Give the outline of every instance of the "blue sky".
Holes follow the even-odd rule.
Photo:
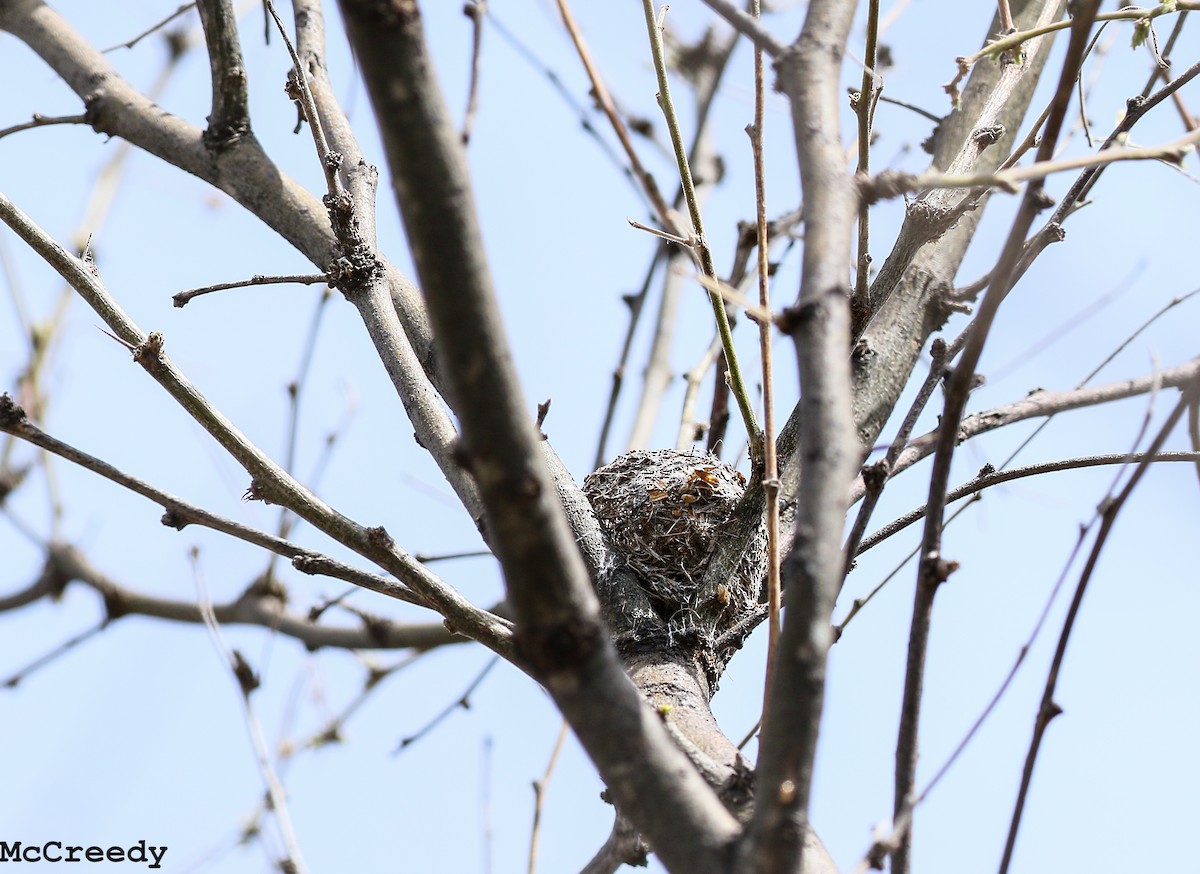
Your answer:
[[[169,845],[169,871],[263,872],[272,868],[260,846],[233,846],[263,793],[236,690],[203,628],[126,618],[0,695],[5,777],[0,794],[0,840]],[[1056,698],[1065,710],[1048,732],[1018,847],[1019,869],[1168,870],[1190,857],[1200,763],[1196,754],[1196,474],[1189,465],[1152,469],[1115,528],[1076,630]],[[577,477],[588,473],[627,314],[620,296],[638,287],[653,245],[625,221],[646,216],[638,198],[540,72],[492,31],[485,35],[480,112],[469,154],[489,256],[529,405],[553,399],[545,430]],[[535,781],[542,776],[561,723],[546,695],[509,665],[494,668],[463,709],[396,756],[395,747],[459,697],[491,657],[467,644],[434,652],[393,675],[354,713],[341,746],[299,751],[283,768],[299,842],[311,871],[525,871]],[[309,272],[310,265],[223,195],[148,156],[134,154],[93,246],[107,286],[143,329],[163,331],[169,353],[206,395],[267,452],[283,453],[288,383],[296,373],[319,292],[314,286],[228,291],[174,310],[173,292],[259,273]],[[1195,287],[1196,182],[1162,165],[1145,163],[1114,168],[1005,304],[981,368],[994,377],[972,397],[972,411],[1015,400],[1036,387],[1070,389],[1152,312]],[[1116,475],[1105,469],[1058,474],[992,489],[950,529],[945,550],[964,565],[938,597],[926,687],[920,785],[942,764],[999,686],[1033,627],[1078,534]],[[336,448],[316,489],[326,500],[363,524],[382,524],[412,553],[477,549],[479,540],[437,470],[420,449],[353,310],[336,296],[327,307],[304,395],[296,471],[304,479],[319,465],[327,433],[337,432]],[[47,376],[50,432],[190,501],[272,530],[275,509],[242,501],[247,476],[103,332],[78,300],[68,309]],[[53,464],[53,491],[39,472],[0,515],[0,597],[28,585],[41,567],[41,551],[20,530],[48,537],[51,492],[66,505],[60,534],[121,583],[166,597],[195,599],[194,545],[206,587],[218,601],[238,594],[266,565],[258,551],[207,531],[159,526],[160,508],[64,463]],[[852,623],[834,650],[812,818],[843,870],[851,870],[891,808],[892,761],[914,576],[910,566]],[[916,816],[915,860],[920,871],[953,872],[996,865],[1066,596],[1060,596],[1017,681],[971,747]],[[338,652],[313,654],[257,628],[224,632],[264,677],[254,705],[271,744],[301,742],[355,698],[365,676],[362,657]],[[0,139],[0,190],[62,242],[78,231],[95,174],[121,147],[83,128],[53,127]],[[886,35],[898,64],[885,75],[885,93],[941,113],[954,58],[977,47],[991,5],[949,21],[945,4],[912,3]],[[569,741],[545,797],[539,871],[576,871],[606,837],[611,817],[584,754]],[[319,192],[321,179],[308,135],[292,136],[295,113],[282,91],[289,60],[277,36],[265,47],[259,8],[242,17],[256,132],[285,171]],[[743,45],[721,95],[713,126],[728,172],[705,209],[719,270],[730,256],[734,223],[753,214],[745,124],[751,120],[750,56]],[[580,6],[576,13],[615,95],[633,112],[658,119],[640,6]],[[7,274],[0,314],[0,391],[13,391],[27,354],[12,299],[38,320],[54,311],[62,283],[9,233],[0,233]],[[101,618],[94,593],[73,586],[62,600],[0,615],[0,676],[7,676]],[[1144,398],[1059,417],[1021,457],[1026,462],[1129,449],[1150,403]],[[17,87],[0,96],[0,125],[79,111],[78,100],[14,38],[0,34],[0,68]],[[549,4],[492,1],[490,8],[586,106],[588,85]],[[1104,383],[1179,364],[1195,354],[1195,304],[1184,304],[1135,341],[1097,379]],[[1088,71],[1099,73],[1088,114],[1102,137],[1150,70],[1121,27]],[[458,4],[424,4],[446,99],[458,117],[465,102],[470,30]],[[729,736],[740,737],[756,721],[764,647],[757,635],[732,664],[713,706]],[[97,46],[120,43],[175,8],[174,4],[131,2],[118,14],[89,2],[64,2],[59,8]],[[767,118],[771,213],[795,207],[799,194],[785,102],[773,95]],[[895,106],[880,107],[875,163],[922,170],[923,121]],[[381,162],[365,96],[329,7],[333,84],[361,128],[364,150]],[[192,50],[160,99],[170,111],[202,125],[209,93],[207,60]],[[913,529],[862,558],[837,608],[839,618],[916,545]],[[711,333],[705,299],[696,288],[687,292],[671,361],[680,374],[699,357]],[[987,270],[999,251],[1015,199],[997,196],[959,278],[968,282]],[[476,603],[490,604],[503,590],[493,561],[482,557],[433,566]],[[1027,423],[962,447],[952,482],[1002,459],[1033,429]],[[152,39],[109,56],[122,74],[146,89],[163,67],[164,47]],[[891,485],[875,517],[880,523],[923,502],[923,466]],[[384,173],[380,197],[381,246],[402,270],[411,271]],[[614,433],[613,452],[626,439],[648,336],[643,327]],[[342,584],[284,571],[296,605],[342,593]],[[1167,107],[1135,129],[1134,140],[1147,146],[1179,137],[1179,121]],[[780,415],[796,398],[793,351],[777,340]],[[355,606],[413,622],[435,617],[361,592]],[[667,397],[653,444],[672,444],[683,381]],[[700,4],[678,4],[669,15],[688,34],[710,19]],[[900,211],[891,203],[874,220],[879,265]],[[794,297],[798,257],[790,254],[774,283],[778,301]],[[757,339],[744,319],[735,336],[752,369]],[[667,191],[670,166],[644,141],[641,149]],[[1185,37],[1174,52],[1177,71],[1195,62],[1197,43]],[[350,558],[304,525],[296,540]],[[771,27],[787,38],[801,14],[789,9]],[[1149,413],[1159,423],[1176,398],[1164,391]],[[400,653],[363,656],[390,665]],[[1067,152],[1088,151],[1077,133]],[[1051,180],[1060,195],[1072,176]],[[846,85],[862,75],[848,62]]]

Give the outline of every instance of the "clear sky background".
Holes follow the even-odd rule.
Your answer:
[[[268,872],[277,840],[270,821],[262,844],[236,846],[263,793],[237,691],[204,629],[129,617],[0,693],[0,841],[169,845],[166,871]],[[1017,870],[1179,870],[1193,862],[1197,798],[1197,478],[1191,465],[1151,469],[1118,522],[1082,610],[1055,699],[1065,709],[1046,735],[1018,846]],[[628,312],[620,297],[638,288],[654,245],[625,220],[647,218],[636,193],[550,82],[546,69],[585,107],[589,87],[550,3],[491,0],[491,15],[536,55],[536,66],[485,23],[480,107],[469,155],[488,251],[528,402],[554,401],[544,429],[577,478],[589,472]],[[460,709],[396,755],[396,748],[459,698],[492,658],[480,646],[444,647],[390,676],[353,713],[340,746],[301,750],[281,765],[300,845],[312,872],[526,871],[536,781],[546,769],[561,722],[547,696],[510,665],[496,665]],[[262,273],[313,272],[301,257],[223,194],[145,154],[131,154],[109,214],[84,221],[95,177],[123,148],[82,126],[57,126],[0,138],[0,190],[64,244],[88,232],[107,286],[142,329],[163,331],[169,353],[196,385],[262,448],[282,458],[288,409],[285,387],[299,371],[318,286],[232,290],[174,310],[173,292]],[[1034,388],[1071,389],[1159,307],[1200,285],[1195,259],[1200,213],[1195,177],[1151,162],[1114,168],[1006,302],[981,367],[989,382],[972,396],[971,411],[1016,400]],[[922,729],[920,787],[939,769],[999,687],[1034,627],[1079,534],[1117,474],[1109,468],[1057,474],[992,489],[949,530],[945,553],[963,564],[936,602]],[[315,490],[362,524],[382,524],[411,553],[477,550],[478,535],[419,446],[353,309],[335,295],[326,308],[303,394],[296,471],[305,480],[321,467],[327,434],[338,438]],[[277,525],[276,509],[242,501],[248,478],[97,326],[101,321],[79,301],[70,303],[46,378],[52,403],[43,425],[55,435],[185,499],[268,530]],[[168,598],[196,599],[198,571],[217,602],[236,596],[266,567],[263,554],[211,532],[160,526],[161,508],[58,461],[50,484],[39,472],[0,513],[0,597],[29,585],[40,570],[53,493],[65,506],[60,533],[121,584]],[[853,622],[833,651],[812,818],[841,868],[851,871],[892,808],[892,763],[915,571],[908,565]],[[1039,697],[1077,566],[1010,691],[961,759],[916,814],[915,870],[935,874],[996,867]],[[254,703],[271,746],[302,744],[359,695],[367,664],[396,664],[405,654],[312,653],[260,629],[227,629],[226,635],[264,678]],[[993,5],[924,2],[901,5],[884,38],[895,57],[883,93],[942,115],[955,58],[978,48]],[[256,133],[283,170],[319,193],[322,183],[308,131],[292,135],[296,112],[282,91],[290,61],[277,33],[264,45],[262,11],[254,2],[241,18]],[[545,793],[539,872],[577,871],[606,837],[612,819],[585,755],[569,740]],[[745,125],[752,119],[751,53],[741,45],[719,96],[712,128],[728,172],[705,206],[710,240],[723,272],[737,222],[754,214]],[[662,132],[640,4],[578,4],[577,16],[618,101]],[[29,354],[22,320],[47,320],[62,296],[58,277],[4,230],[0,349],[0,391],[12,391]],[[1176,393],[1061,416],[1021,455],[1021,463],[1130,449],[1146,414],[1157,428]],[[0,614],[0,678],[6,678],[100,621],[96,594],[76,585],[60,601]],[[21,42],[0,33],[0,126],[81,111],[79,101]],[[1088,69],[1088,118],[1101,139],[1151,71],[1148,52],[1130,50],[1128,24],[1110,27]],[[1184,303],[1133,342],[1096,379],[1108,383],[1181,363],[1196,354],[1196,303]],[[462,118],[472,34],[457,2],[422,4],[448,105]],[[72,0],[59,7],[94,46],[126,41],[177,7],[147,0],[115,5]],[[733,661],[713,705],[728,735],[739,739],[754,723],[761,698],[762,634]],[[879,107],[874,165],[923,170],[928,121],[893,105]],[[771,215],[796,207],[800,196],[785,101],[773,94],[767,117]],[[330,3],[329,69],[370,157],[383,166],[366,99]],[[210,91],[203,48],[191,49],[159,99],[168,110],[203,126]],[[866,555],[848,580],[837,618],[900,563],[920,538],[916,527]],[[693,366],[711,337],[707,303],[698,287],[687,290],[671,361],[678,374]],[[477,557],[433,566],[473,601],[487,606],[503,593],[494,560]],[[994,263],[1016,200],[998,195],[958,279],[971,282]],[[1034,428],[1027,422],[962,447],[952,482],[1004,459]],[[165,47],[154,37],[108,57],[133,84],[148,90],[164,67]],[[611,458],[627,439],[649,336],[644,321],[608,452]],[[881,523],[924,502],[924,464],[890,485],[875,518]],[[383,169],[380,200],[381,247],[401,270],[412,272]],[[297,608],[343,592],[342,583],[300,575],[282,564]],[[1137,144],[1160,144],[1181,135],[1179,117],[1166,105],[1134,130]],[[776,342],[780,418],[797,398],[793,350]],[[437,618],[362,591],[350,604],[412,622]],[[652,445],[673,445],[684,384],[674,381]],[[874,219],[876,265],[886,256],[901,210],[890,203]],[[669,20],[689,36],[712,19],[699,3],[678,3]],[[787,255],[773,288],[777,302],[791,302],[797,286],[798,247]],[[784,40],[797,33],[803,9],[788,8],[769,21]],[[638,145],[667,192],[672,169],[652,143]],[[1196,62],[1200,43],[1184,35],[1173,55],[1177,72]],[[754,327],[743,320],[735,334],[750,369],[756,367]],[[295,540],[350,560],[320,534],[300,525]],[[1059,44],[1034,107],[1051,92]],[[862,71],[849,60],[843,81],[856,86]],[[1089,150],[1077,129],[1065,153]],[[1074,178],[1066,173],[1049,184],[1059,196]],[[919,432],[935,426],[936,398]],[[588,120],[612,144],[601,117]],[[861,55],[861,21],[850,44]],[[1200,92],[1182,91],[1194,112]],[[1188,448],[1181,431],[1168,448]]]

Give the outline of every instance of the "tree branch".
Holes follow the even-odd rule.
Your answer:
[[[1189,452],[1161,452],[1151,458],[1145,453],[1125,453],[1079,457],[1039,463],[1011,469],[993,470],[989,464],[983,468],[979,475],[948,492],[945,499],[947,505],[980,492],[988,488],[1015,480],[1059,471],[1083,469],[1088,467],[1145,462],[1177,462],[1200,463],[1200,449]],[[928,507],[923,505],[895,519],[861,541],[854,553],[858,555],[870,549],[926,516]]]
[[[413,649],[421,651],[468,640],[447,629],[444,623],[400,623],[383,617],[360,614],[361,624],[357,626],[326,626],[310,617],[287,610],[283,591],[277,588],[262,588],[252,585],[247,591],[228,603],[212,605],[213,614],[221,625],[240,624],[257,626],[295,639],[311,650],[328,647],[342,649]],[[54,544],[49,547],[41,579],[53,579],[55,591],[44,591],[43,595],[58,594],[72,581],[83,583],[98,593],[103,599],[107,623],[132,614],[175,622],[198,624],[203,622],[203,607],[198,603],[152,596],[121,585],[99,570],[75,547],[65,544]],[[6,599],[0,599],[0,607],[13,607],[5,604]]]
[[[1068,609],[1047,677],[1023,771],[1021,781],[999,870],[1000,874],[1007,874],[1040,746],[1049,722],[1062,711],[1054,698],[1059,672],[1064,661],[1070,637],[1089,583],[1111,531],[1121,510],[1187,408],[1200,400],[1200,379],[1189,385],[1151,443],[1144,459],[1137,465],[1125,486],[1116,496],[1104,501],[1099,509],[1101,524],[1079,580],[1071,603]]]
[[[789,97],[805,205],[805,244],[798,302],[780,318],[781,328],[793,338],[799,361],[801,392],[797,457],[803,459],[794,542],[781,570],[788,607],[773,668],[758,761],[758,793],[746,857],[758,873],[823,869],[827,861],[806,850],[811,780],[823,704],[826,655],[831,642],[830,617],[843,570],[840,541],[845,519],[847,490],[862,455],[851,418],[850,323],[847,276],[857,201],[854,185],[845,169],[838,122],[842,98],[838,76],[856,4],[834,0],[814,0],[809,4],[801,35],[777,61],[777,88]]]
[[[934,190],[908,206],[905,222],[869,293],[873,317],[853,348],[855,421],[863,447],[873,446],[907,383],[927,339],[943,324],[949,313],[939,297],[950,287],[983,212],[979,208],[963,213],[958,208],[969,195],[951,190]],[[999,167],[1010,152],[1049,51],[1049,40],[1043,38],[1026,43],[1023,63],[991,63],[975,66],[959,107],[939,125],[935,133],[932,166],[951,173],[990,172]],[[1051,22],[1061,14],[1062,0],[1029,0],[1013,4],[1013,14],[1021,25]],[[1000,132],[999,138],[974,136],[975,132]],[[998,26],[994,21],[988,35]]]
[[[237,18],[231,0],[198,0],[196,5],[204,32],[211,75],[212,97],[208,126],[204,133],[205,143],[219,152],[251,131],[248,80],[241,50],[237,27]]]
[[[284,539],[210,512],[180,499],[120,470],[109,464],[47,434],[27,419],[24,410],[15,404],[6,393],[0,396],[0,430],[15,436],[93,472],[162,506],[165,511],[161,521],[164,525],[180,530],[192,523],[218,531],[292,560],[295,567],[305,573],[330,576],[396,599],[423,606],[429,605],[410,589],[392,579],[358,569],[317,552],[299,546]]]
[[[225,192],[299,250],[320,270],[327,270],[338,256],[337,243],[324,206],[316,197],[278,170],[250,130],[218,152],[210,148],[199,128],[167,112],[124,80],[101,53],[97,51],[56,11],[40,0],[13,0],[0,5],[0,29],[9,31],[35,51],[84,102],[88,121],[97,132],[121,138]],[[416,288],[389,266],[385,266],[389,293],[419,360],[426,366],[430,363],[431,337]]]
[[[517,620],[516,647],[523,664],[550,692],[592,758],[618,806],[649,839],[669,867],[697,872],[717,871],[719,852],[737,833],[737,825],[642,700],[624,672],[607,633],[587,571],[563,513],[528,407],[520,395],[496,305],[474,210],[461,141],[450,120],[428,56],[416,3],[376,4],[360,0],[340,0],[350,40],[362,69],[382,134],[398,202],[437,337],[439,360],[463,434],[460,456],[476,478],[487,512],[488,532],[500,560]]]
[[[1200,375],[1200,357],[1178,366],[1147,376],[1096,387],[1054,392],[1038,390],[1019,401],[967,416],[960,423],[956,438],[959,444],[980,434],[1021,421],[1121,400],[1147,393],[1158,387],[1180,387]],[[893,476],[932,454],[936,448],[938,431],[932,431],[912,440],[897,457],[891,472]],[[867,489],[861,478],[852,486],[851,499],[857,502]]]
[[[958,427],[976,376],[976,369],[997,311],[1016,281],[1028,231],[1037,213],[1046,207],[1041,180],[1033,180],[1026,190],[960,357],[946,383],[944,407],[938,431],[937,448],[932,471],[909,640],[904,688],[897,741],[894,806],[893,816],[898,819],[905,815],[912,805],[918,752],[918,733],[926,657],[933,604],[938,587],[958,566],[942,556],[942,527],[951,461],[957,444]],[[1091,0],[1074,8],[1070,40],[1037,155],[1038,162],[1051,158],[1071,99],[1072,87],[1081,66],[1099,0]],[[892,874],[907,874],[910,860],[912,833],[911,825],[892,854]]]
[[[252,443],[196,390],[164,353],[161,333],[144,334],[126,315],[101,283],[93,265],[69,254],[0,193],[0,218],[65,279],[107,324],[117,338],[134,351],[134,359],[197,421],[235,458],[252,477],[250,496],[285,506],[329,536],[378,564],[409,585],[462,633],[479,641],[503,655],[511,656],[511,641],[507,627],[497,618],[475,606],[430,574],[395,544],[383,527],[367,529],[335,511],[291,476]]]

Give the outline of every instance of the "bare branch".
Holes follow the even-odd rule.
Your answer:
[[[706,4],[738,31],[752,41],[757,49],[774,58],[779,58],[788,48],[762,27],[761,23],[728,0],[703,0]]]
[[[164,27],[176,18],[186,13],[197,6],[197,2],[190,2],[182,5],[168,15],[126,42],[115,45],[103,50],[107,54],[121,48],[131,49],[141,41]]]
[[[531,829],[528,874],[536,874],[540,833],[541,817],[544,805],[546,792],[565,741],[569,733],[569,724],[564,719],[562,724],[543,775],[539,779],[534,781],[533,787],[535,796],[533,825]]]
[[[672,743],[657,716],[642,702],[621,666],[600,615],[599,605],[546,466],[529,407],[521,397],[499,318],[473,205],[462,146],[435,82],[418,10],[407,3],[385,9],[363,0],[341,0],[350,39],[360,63],[380,126],[399,206],[437,334],[439,357],[463,434],[460,456],[473,472],[487,511],[488,533],[502,565],[517,620],[516,642],[523,664],[550,692],[597,766],[616,803],[648,837],[668,865],[697,872],[714,871],[718,849],[732,839],[739,827],[685,757]]]
[[[885,173],[862,182],[864,198],[871,200],[935,188],[941,189],[994,187],[1015,194],[1020,183],[1032,180],[1041,180],[1052,174],[1075,169],[1105,166],[1118,162],[1153,160],[1179,165],[1183,159],[1200,140],[1200,131],[1194,131],[1169,143],[1157,146],[1113,148],[1106,148],[1093,154],[1064,159],[1047,160],[1023,167],[1015,167],[991,173],[958,175],[929,172],[921,174]]]
[[[204,135],[205,145],[219,152],[251,132],[248,81],[237,29],[237,18],[231,0],[199,0],[196,4],[204,31],[210,67],[212,94],[211,110]]]
[[[1032,476],[1062,471],[1083,469],[1091,467],[1134,463],[1185,462],[1200,463],[1200,449],[1189,452],[1160,452],[1153,456],[1142,453],[1124,453],[1072,458],[1040,463],[1002,470],[995,470],[987,465],[977,476],[948,492],[945,499],[947,505],[980,492],[993,486]],[[923,505],[899,517],[863,539],[854,554],[865,552],[926,516],[929,506]]]
[[[249,279],[206,286],[177,293],[172,296],[175,307],[181,308],[196,297],[224,290],[262,285],[277,284],[306,284],[328,283],[331,278],[326,274],[308,274],[269,276],[260,274],[256,274]]]
[[[854,392],[855,420],[863,447],[874,445],[909,379],[928,338],[943,325],[950,312],[943,304],[942,294],[954,285],[954,277],[981,217],[979,208],[962,213],[963,194],[953,191],[935,190],[907,207],[905,221],[893,248],[870,287],[870,300],[873,316],[854,346]],[[935,130],[933,166],[953,173],[990,172],[1003,164],[1033,95],[1033,91],[1050,49],[1046,38],[1026,43],[1023,63],[978,65],[972,72],[960,106]],[[1048,23],[1060,16],[1063,0],[1025,0],[1012,11],[1020,23]],[[975,136],[975,131],[1005,132],[997,142]],[[994,34],[997,22],[988,31]]]
[[[758,794],[746,857],[755,872],[822,871],[828,862],[805,846],[809,838],[808,811],[813,764],[824,697],[825,663],[831,640],[830,616],[844,567],[839,546],[845,516],[847,488],[861,459],[851,411],[849,290],[845,281],[857,204],[853,182],[845,170],[838,120],[841,100],[839,73],[855,5],[829,0],[812,0],[799,38],[778,61],[778,86],[791,100],[793,130],[805,200],[805,242],[800,291],[796,305],[781,316],[781,328],[791,336],[797,351],[801,389],[798,457],[805,459],[799,487],[796,530],[791,550],[781,569],[788,608],[775,660],[758,759]]]
[[[1020,401],[970,415],[962,420],[957,433],[957,439],[960,444],[975,436],[1016,422],[1129,398],[1149,392],[1158,384],[1167,387],[1179,387],[1191,381],[1200,371],[1200,357],[1157,374],[1095,387],[1056,392],[1037,390]],[[898,456],[892,470],[893,476],[936,451],[937,432],[933,431],[912,440]],[[852,500],[858,500],[866,491],[861,479],[852,487]]]
[[[668,207],[654,178],[644,167],[634,146],[625,122],[617,110],[602,76],[591,58],[591,54],[573,15],[568,0],[558,0],[558,9],[592,87],[592,94],[616,135],[628,160],[631,172],[664,228],[678,236],[686,230],[677,226],[674,220],[672,210]]]
[[[1014,284],[1028,232],[1037,213],[1045,207],[1041,181],[1035,179],[1026,190],[960,358],[947,380],[933,469],[930,478],[929,495],[910,633],[896,754],[894,817],[900,818],[912,805],[918,752],[917,743],[927,649],[934,597],[940,585],[958,566],[942,556],[943,519],[951,460],[957,444],[956,437],[969,394],[974,385],[976,370],[996,312]],[[1036,159],[1046,161],[1053,155],[1100,0],[1092,0],[1073,9],[1071,38]],[[891,858],[893,874],[907,874],[910,860],[912,829],[903,835]]]
[[[286,858],[279,863],[279,868],[301,874],[308,874],[307,866],[300,851],[283,785],[274,766],[259,720],[254,709],[252,693],[260,686],[260,680],[241,653],[227,645],[208,598],[199,568],[195,568],[196,581],[201,615],[215,648],[229,669],[231,677],[239,689],[248,731],[262,778],[265,784],[270,809],[286,850]],[[196,562],[196,554],[193,550],[193,566]]]
[[[1105,501],[1100,508],[1101,524],[1079,580],[1064,622],[1046,681],[1022,775],[1021,782],[999,870],[1000,874],[1007,874],[1040,746],[1049,723],[1061,710],[1054,698],[1059,672],[1064,661],[1070,637],[1089,583],[1117,517],[1169,435],[1188,408],[1200,399],[1200,379],[1190,384],[1150,445],[1144,459],[1137,465],[1128,481],[1115,498]]]
[[[213,605],[212,610],[219,624],[256,626],[294,639],[310,649],[411,649],[423,651],[445,645],[466,642],[466,638],[449,631],[442,622],[404,623],[377,616],[360,615],[361,622],[355,626],[322,624],[312,617],[288,611],[282,596],[286,593],[277,587],[251,585],[246,591],[228,603]],[[50,544],[42,571],[34,584],[22,592],[0,599],[0,611],[15,609],[43,597],[57,597],[70,582],[81,582],[103,598],[106,624],[127,616],[142,616],[173,622],[195,624],[203,622],[202,606],[195,602],[157,597],[137,591],[119,583],[95,567],[80,550],[68,544]]]
[[[105,462],[51,436],[30,422],[21,408],[15,405],[6,393],[0,396],[0,429],[93,472],[162,506],[165,511],[162,524],[180,530],[190,524],[197,524],[225,534],[293,560],[296,567],[306,573],[330,576],[396,599],[427,607],[426,602],[407,587],[392,579],[358,569],[270,534],[199,508],[122,471]]]
[[[718,278],[711,251],[705,238],[704,226],[688,156],[670,93],[663,42],[659,24],[655,20],[653,0],[643,0],[643,9],[658,81],[659,92],[657,98],[668,126],[694,236],[694,245],[704,275],[715,282]],[[719,295],[710,291],[708,295],[726,361],[732,391],[737,402],[750,443],[752,457],[761,460],[761,436],[738,360],[727,313]]]
[[[472,21],[472,42],[471,61],[467,103],[461,135],[464,146],[469,143],[477,113],[480,75],[483,26],[487,11],[487,0],[470,0],[463,6],[463,13]]]
[[[41,127],[65,124],[83,124],[88,122],[86,115],[56,116],[58,117],[44,116],[39,113],[34,113],[31,121],[0,129],[0,139],[25,130]]]
[[[507,628],[437,579],[396,545],[383,528],[363,528],[324,503],[270,459],[204,398],[173,364],[164,352],[162,334],[144,334],[111,297],[90,264],[71,255],[50,238],[5,197],[0,194],[0,217],[78,292],[122,341],[137,348],[133,358],[246,469],[252,478],[251,495],[256,498],[284,505],[326,534],[380,565],[410,586],[455,625],[457,629],[502,654],[509,654],[510,640]]]
[[[223,191],[291,243],[321,270],[327,270],[339,257],[337,243],[324,206],[311,193],[280,172],[249,131],[218,152],[211,149],[198,128],[165,111],[122,79],[105,57],[86,42],[59,13],[40,0],[0,4],[0,27],[27,43],[87,105],[87,119],[98,133],[120,137]],[[384,276],[391,298],[422,367],[430,362],[431,336],[414,286],[387,264]],[[367,215],[363,233],[373,229],[373,221]]]

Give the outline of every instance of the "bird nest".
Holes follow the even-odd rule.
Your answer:
[[[638,574],[642,587],[657,605],[675,610],[698,608],[697,599],[713,546],[724,532],[724,527],[745,488],[745,476],[715,457],[668,450],[628,452],[584,479],[584,490],[596,514],[610,550]],[[743,609],[757,598],[765,559],[765,538],[746,551],[736,571],[712,592],[719,613],[726,613],[726,608]]]

